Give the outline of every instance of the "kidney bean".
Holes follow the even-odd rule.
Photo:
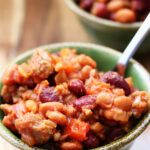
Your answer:
[[[93,0],[81,0],[80,4],[79,4],[81,8],[86,10],[90,10],[91,6],[92,8]]]
[[[102,124],[110,127],[115,127],[119,125],[119,123],[115,121],[111,120],[108,120],[102,117],[99,118],[99,119]]]
[[[57,94],[58,93],[54,91],[54,87],[46,87],[48,88],[43,88],[39,96],[41,102],[45,103],[48,102],[57,102],[62,98]]]
[[[146,2],[145,2],[142,0],[133,0],[131,3],[131,8],[136,11],[144,11],[142,10],[146,9]]]
[[[84,84],[81,80],[77,79],[72,79],[69,83],[69,90],[74,93],[74,94],[78,96],[82,96],[86,94],[86,90],[85,89]]]
[[[110,72],[106,72],[101,78],[101,81],[108,83],[110,83],[112,85],[117,86],[115,87],[121,88],[125,91],[125,95],[128,96],[131,92],[131,90],[129,86],[123,77],[118,74],[117,72],[109,71]]]
[[[92,6],[91,12],[93,15],[101,17],[106,18],[108,17],[108,13],[107,8],[105,3],[94,3],[93,8]]]
[[[96,96],[90,95],[85,95],[87,96],[83,96],[78,99],[77,99],[73,102],[74,106],[77,106],[75,107],[80,108],[84,106],[88,106],[88,108],[93,109],[95,106]]]
[[[85,141],[84,142],[85,147],[88,148],[93,148],[98,147],[100,142],[98,137],[97,137],[91,132],[87,134],[87,140]]]
[[[112,141],[116,140],[121,137],[126,133],[123,129],[119,128],[113,128],[109,133],[108,140],[107,138],[108,142],[112,142]]]

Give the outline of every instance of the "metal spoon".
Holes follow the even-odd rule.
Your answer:
[[[145,20],[139,29],[134,36],[131,41],[128,45],[119,59],[114,70],[118,72],[120,75],[124,76],[125,71],[127,66],[130,59],[135,53],[138,49],[141,44],[146,37],[150,31],[150,13],[149,13]]]

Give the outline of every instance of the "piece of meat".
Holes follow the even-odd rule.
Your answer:
[[[55,132],[56,124],[53,122],[49,120],[44,119],[41,115],[37,114],[30,113],[26,113],[25,115],[15,121],[15,126],[21,136],[22,140],[30,146],[41,144],[42,144],[48,141],[52,136]]]
[[[3,121],[2,121],[4,125],[13,131],[16,132],[15,124],[15,120],[18,118],[19,118],[25,114],[26,113],[26,109],[24,103],[25,102],[20,102],[18,103],[13,105],[5,104],[0,105],[0,109],[3,110],[6,116],[4,116]]]
[[[42,81],[43,80],[48,78],[50,74],[52,74],[54,69],[53,68],[51,56],[48,52],[44,51],[37,50],[28,61],[28,63],[32,70],[32,75],[31,75],[35,83],[38,83]]]

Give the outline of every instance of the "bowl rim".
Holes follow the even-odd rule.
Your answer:
[[[142,20],[141,22],[127,23],[126,24],[113,21],[105,19],[98,17],[95,16],[85,11],[78,6],[75,2],[75,0],[64,0],[65,2],[72,11],[79,16],[86,19],[86,20],[90,20],[91,22],[95,23],[109,27],[111,27],[123,29],[134,29],[134,30],[139,28],[142,24]]]
[[[110,48],[100,45],[93,44],[89,43],[71,42],[66,42],[64,43],[59,43],[41,46],[31,49],[26,52],[19,55],[15,58],[14,59],[10,64],[13,64],[29,56],[31,56],[36,49],[47,50],[60,49],[65,47],[76,48],[94,49],[98,51],[107,51],[107,53],[109,53],[113,55],[120,56],[121,54],[122,53],[114,50],[115,49]],[[143,132],[150,123],[150,112],[147,113],[147,114],[134,129],[127,134],[121,138],[111,143],[94,149],[95,150],[104,150],[117,149],[122,147],[130,143],[138,136]],[[44,149],[34,147],[30,147],[19,139],[19,140],[11,136],[4,130],[2,129],[5,127],[0,120],[0,136],[4,138],[7,141],[18,148],[25,150],[42,150]],[[138,70],[139,68],[147,81],[146,83],[147,83],[149,91],[150,93],[150,84],[148,84],[150,81],[150,76],[147,70],[139,63],[133,59],[129,61],[131,62],[131,63],[138,66]],[[1,77],[4,71],[7,66],[6,66],[0,75],[0,79],[1,81]]]

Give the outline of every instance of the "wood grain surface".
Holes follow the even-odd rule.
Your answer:
[[[13,59],[17,55],[27,50],[28,49],[36,47],[41,45],[59,42],[77,41],[80,42],[95,42],[86,32],[80,23],[72,12],[68,9],[63,0],[0,0],[0,61],[0,69],[3,69],[9,61]],[[150,128],[148,128],[141,137],[140,136],[135,145],[133,146],[132,150],[146,150],[146,146],[148,146],[148,140],[150,143]],[[137,57],[138,61],[140,61],[150,72],[150,61],[149,57],[150,55],[150,51],[149,54],[142,55]],[[0,137],[0,150],[18,150],[12,146]],[[147,140],[142,140],[145,138]],[[137,148],[138,145],[138,149]]]

